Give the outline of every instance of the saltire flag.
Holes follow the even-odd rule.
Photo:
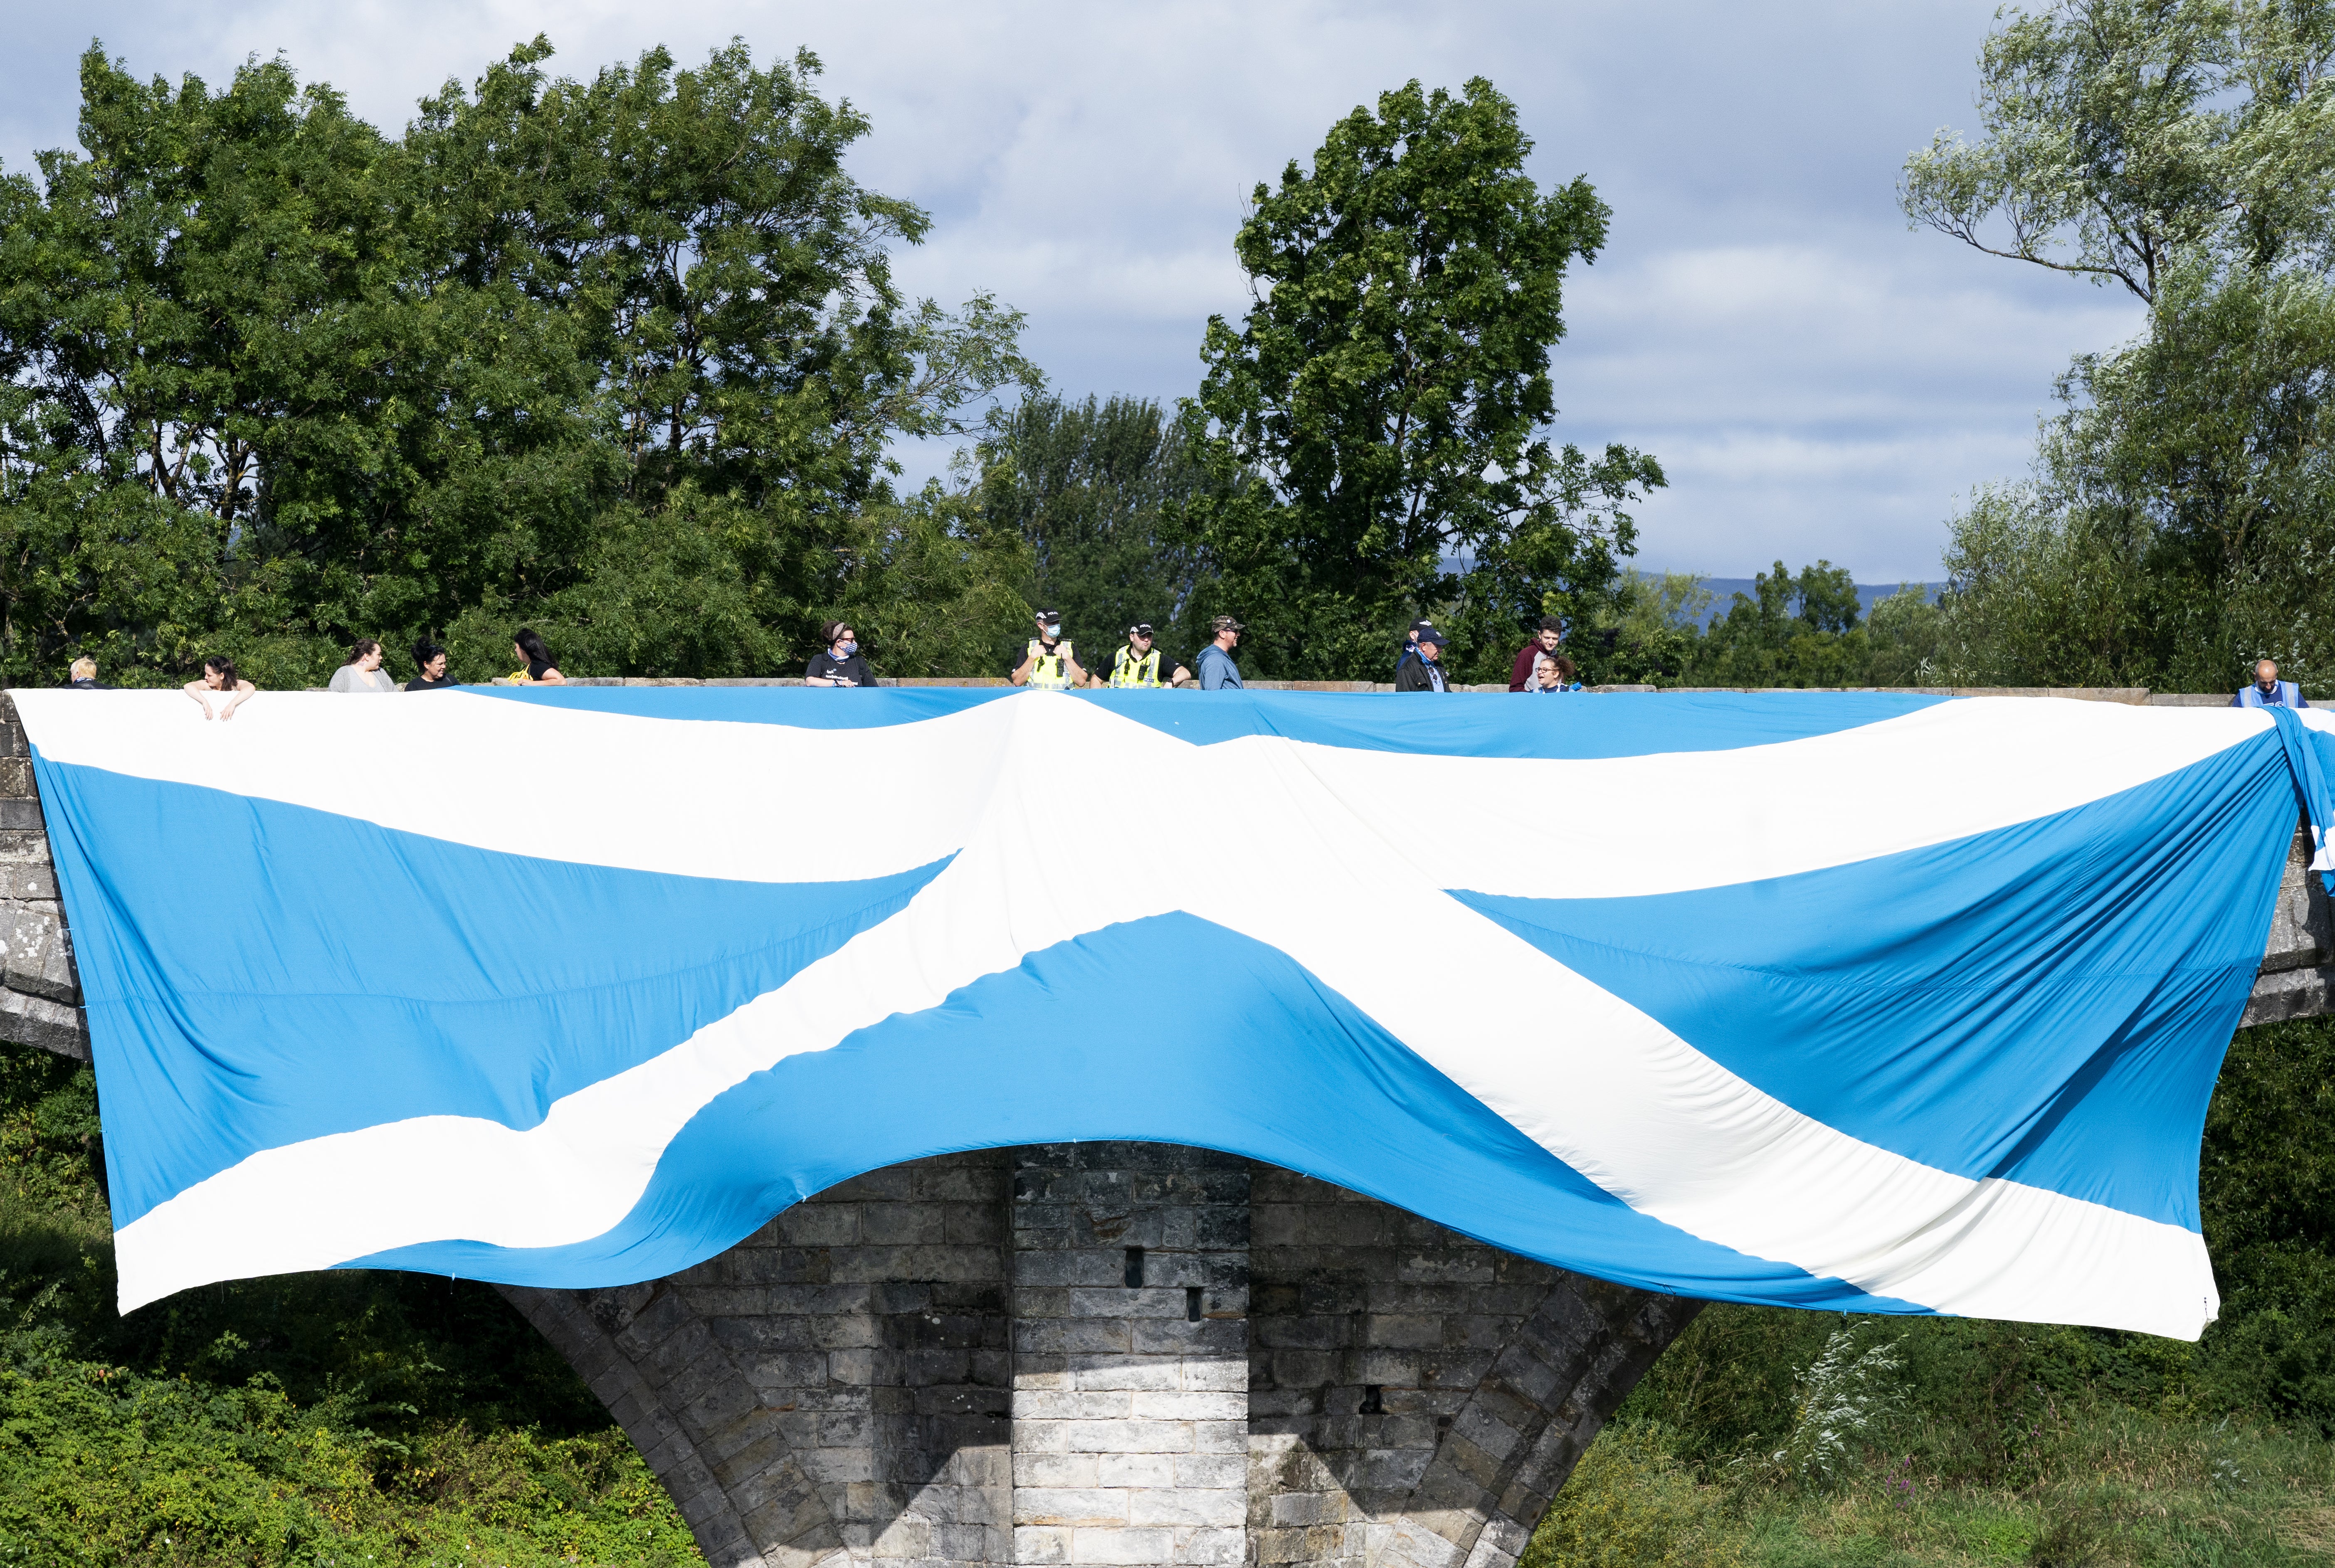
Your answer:
[[[2098,1324],[2194,1339],[2217,1309],[2197,1206],[2198,1140],[2219,1063],[2259,965],[2298,806],[2327,826],[2319,714],[1872,694],[1616,695],[1536,702],[1310,693],[475,688],[388,702],[265,692],[216,722],[178,693],[19,691],[96,1055],[123,1311],[203,1282],[326,1267],[394,1267],[553,1287],[599,1286],[667,1275],[729,1248],[793,1202],[861,1172],[949,1150],[1099,1138],[1168,1141],[1247,1155],[1370,1195],[1507,1250],[1638,1287],[1749,1302]]]

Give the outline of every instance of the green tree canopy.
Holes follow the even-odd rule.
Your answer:
[[[1609,589],[1635,535],[1626,506],[1663,478],[1653,459],[1616,445],[1594,458],[1546,439],[1555,412],[1547,357],[1563,333],[1562,283],[1570,264],[1594,259],[1611,215],[1584,179],[1543,194],[1523,167],[1531,147],[1508,101],[1480,78],[1456,95],[1410,83],[1335,124],[1308,169],[1290,162],[1275,189],[1260,184],[1235,247],[1255,299],[1239,328],[1212,317],[1201,353],[1206,369],[1197,403],[1212,423],[1201,450],[1213,487],[1185,509],[1204,573],[1187,622],[1228,610],[1249,623],[1244,666],[1259,675],[1385,679],[1407,621],[1430,609],[1453,624],[1463,677],[1504,679],[1516,641],[1549,602],[1576,609]]]
[[[1901,194],[1908,217],[1993,253],[2123,286],[2150,307],[2146,333],[2120,350],[2080,356],[2057,388],[2063,411],[2045,422],[2032,475],[2021,483],[1980,487],[1953,526],[1943,661],[1957,680],[2019,684],[2108,683],[2230,690],[2257,654],[2272,654],[2305,681],[2335,674],[2335,624],[2317,586],[2335,544],[2335,477],[2326,462],[2328,378],[2335,372],[2335,5],[2317,0],[2066,0],[2042,12],[2006,14],[1980,59],[1984,139],[1972,145],[1943,133],[1908,160]]]
[[[449,639],[470,679],[503,668],[512,626],[534,620],[596,673],[745,673],[803,654],[820,615],[872,587],[885,561],[864,510],[890,505],[885,445],[896,435],[967,433],[992,391],[1039,378],[1015,347],[1020,315],[979,295],[960,313],[902,297],[890,278],[889,247],[922,238],[928,220],[913,206],[861,188],[843,167],[865,118],[816,94],[813,56],[761,69],[737,44],[683,71],[661,49],[580,82],[548,78],[540,38],[464,87],[449,83],[393,140],[354,119],[329,88],[300,85],[284,62],[248,64],[219,92],[197,81],[139,82],[94,47],[82,58],[82,152],[53,151],[0,184],[0,664],[9,680],[53,679],[73,652],[97,653],[115,679],[163,678],[209,650],[233,651],[267,684],[316,681],[351,637]],[[1011,578],[1020,555],[971,552]]]
[[[1032,552],[1032,573],[1025,595],[1032,604],[1060,610],[1076,644],[1099,658],[1128,624],[1148,621],[1165,631],[1190,599],[1197,578],[1195,554],[1165,523],[1171,513],[1205,492],[1208,474],[1196,453],[1201,421],[1191,410],[1173,415],[1154,401],[1116,396],[1075,402],[1039,393],[998,414],[980,447],[982,507],[994,524],[1016,530]],[[1017,658],[1028,630],[1016,626],[1011,650]],[[1195,650],[1173,650],[1188,661]]]
[[[2335,257],[2334,7],[2317,0],[2064,0],[2037,13],[2010,11],[1981,49],[1978,103],[1986,134],[1975,144],[1947,130],[1907,160],[1899,195],[1909,218],[1987,252],[2108,282],[2154,302],[2165,270],[2186,252],[2208,248],[2246,266],[2325,266]]]

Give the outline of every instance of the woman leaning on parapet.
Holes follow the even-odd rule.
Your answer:
[[[848,622],[830,621],[823,625],[820,633],[825,647],[809,660],[804,679],[806,686],[852,687],[875,687],[878,682],[859,651],[855,630]]]
[[[383,651],[378,640],[360,637],[352,644],[348,657],[330,680],[328,691],[340,693],[391,693],[398,689],[392,678],[382,669]]]
[[[247,680],[240,678],[232,661],[220,655],[205,659],[202,677],[186,683],[181,689],[202,711],[205,720],[231,720],[235,711],[257,689]]]
[[[566,678],[555,664],[542,638],[531,629],[522,628],[516,634],[513,647],[514,655],[524,662],[524,668],[514,672],[509,679],[514,683],[565,683]]]

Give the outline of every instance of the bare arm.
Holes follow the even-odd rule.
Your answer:
[[[207,721],[214,717],[208,698],[208,689],[200,679],[186,682],[182,687],[182,692],[198,703]]]
[[[257,689],[249,680],[238,680],[235,692],[220,711],[218,716],[220,721],[231,720],[236,710]]]
[[[1025,654],[1024,660],[1015,667],[1009,676],[1009,683],[1017,686],[1026,683],[1035,660],[1035,653]]]
[[[538,683],[564,684],[567,677],[556,667],[548,667],[537,678]]]

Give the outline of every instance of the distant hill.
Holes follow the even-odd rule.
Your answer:
[[[1739,592],[1749,596],[1754,594],[1755,579],[1709,577],[1702,580],[1713,596],[1711,605],[1702,623],[1706,630],[1710,619],[1726,613],[1731,605],[1733,595]],[[1898,592],[1901,584],[1857,584],[1861,614],[1868,614],[1875,603]],[[1947,585],[1943,581],[1920,584],[1927,598],[1934,600]]]

